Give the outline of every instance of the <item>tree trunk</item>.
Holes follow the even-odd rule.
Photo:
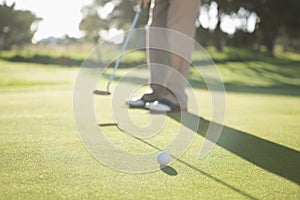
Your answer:
[[[273,54],[274,49],[274,45],[276,37],[275,35],[271,33],[272,34],[268,34],[264,35],[263,40],[263,45],[265,45],[268,52],[272,54]]]
[[[223,39],[222,36],[222,31],[220,27],[220,19],[219,21],[216,28],[213,33],[214,37],[213,38],[213,42],[215,47],[219,53],[223,52],[222,39]]]

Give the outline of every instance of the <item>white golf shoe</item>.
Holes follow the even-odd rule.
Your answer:
[[[178,105],[176,105],[167,100],[164,99],[160,101],[156,101],[152,103],[147,103],[145,104],[145,108],[150,110],[150,112],[155,113],[161,113],[178,112],[185,112],[188,110],[186,109],[180,109],[182,108]]]
[[[124,102],[131,108],[144,108],[146,103],[141,97],[137,97],[132,99],[128,99]]]

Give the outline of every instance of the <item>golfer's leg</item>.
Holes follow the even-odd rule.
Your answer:
[[[168,52],[162,50],[151,48],[153,46],[165,49],[167,48],[167,37],[164,31],[152,30],[151,28],[159,27],[160,28],[166,28],[167,24],[167,15],[169,4],[169,0],[152,0],[150,9],[148,26],[147,33],[147,48],[147,52],[148,64],[150,72],[150,85],[154,93],[157,93],[159,96],[163,94],[165,88],[161,86],[165,84],[166,70],[162,65],[169,66]],[[161,97],[157,97],[158,99]]]
[[[180,55],[176,55],[172,54],[171,59],[171,66],[180,73],[169,73],[168,77],[167,86],[170,89],[174,92],[178,99],[177,103],[180,103],[182,109],[186,109],[187,105],[187,96],[185,92],[185,88],[187,83],[188,73],[194,43],[192,39],[187,38],[194,38],[195,32],[195,21],[198,16],[199,12],[200,0],[170,0],[170,3],[167,21],[168,28],[179,32],[184,34],[189,37],[178,37],[178,35],[171,32],[168,35],[170,45],[170,49],[172,49],[176,52],[180,52]],[[176,103],[173,97],[168,97],[171,102]]]

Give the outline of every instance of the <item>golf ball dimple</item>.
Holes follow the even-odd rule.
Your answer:
[[[162,151],[158,153],[157,157],[157,161],[161,166],[165,166],[168,165],[171,160],[171,158],[169,154],[166,152]]]

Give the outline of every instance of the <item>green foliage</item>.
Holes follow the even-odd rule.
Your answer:
[[[260,23],[258,25],[258,33],[257,35],[260,40],[261,44],[266,46],[269,51],[272,52],[274,48],[275,40],[280,36],[299,37],[300,31],[300,15],[299,11],[300,7],[300,1],[296,0],[284,0],[286,1],[278,0],[256,0],[252,1],[248,1],[245,7],[250,10],[255,11],[260,19]]]
[[[87,6],[82,9],[83,17],[83,18],[80,23],[79,28],[79,29],[85,33],[85,38],[89,41],[97,43],[99,39],[99,32],[101,28],[105,26],[98,16],[97,9],[93,6]]]
[[[264,45],[269,52],[273,52],[275,41],[278,37],[295,38],[299,38],[300,30],[300,1],[296,0],[219,0],[202,0],[202,6],[209,8],[212,2],[216,2],[218,6],[218,23],[215,29],[209,31],[200,27],[198,28],[197,35],[197,39],[201,44],[214,45],[220,52],[225,44],[238,47],[250,47],[248,48],[258,47]],[[94,0],[93,4],[83,13],[88,13],[83,16],[81,27],[86,33],[87,39],[96,38],[93,40],[98,40],[99,34],[99,30],[107,30],[112,27],[114,28],[127,29],[134,15],[134,6],[137,1],[119,0]],[[220,27],[222,18],[225,15],[234,15],[238,17],[243,21],[237,31],[233,36],[228,36],[227,34],[223,33]],[[255,32],[251,34],[247,32],[247,21],[252,13],[256,13],[258,17]],[[108,4],[109,3],[114,3],[114,10],[104,19],[100,18],[98,12],[100,8]],[[138,26],[147,24],[148,11],[144,10],[141,15]],[[289,46],[289,41],[285,43]]]
[[[30,43],[36,30],[35,23],[42,19],[36,17],[32,12],[24,10],[15,10],[15,3],[10,6],[6,5],[4,2],[0,7],[0,49],[9,49],[16,44],[17,46],[26,44]]]
[[[93,4],[82,9],[83,18],[80,24],[80,29],[85,32],[85,36],[88,41],[98,42],[99,38],[99,31],[104,30],[109,30],[110,28],[125,29],[129,29],[129,25],[132,20],[136,10],[136,1],[122,1],[100,0],[94,0]],[[109,3],[111,3],[115,6],[112,12],[108,14],[106,18],[101,18],[99,14],[101,8],[107,5]],[[148,9],[142,12],[139,20],[136,27],[144,26],[146,24],[148,16]]]
[[[265,45],[268,51],[272,52],[274,49],[275,40],[280,36],[286,36],[294,38],[298,38],[300,34],[300,1],[296,0],[246,0],[248,1],[242,0],[215,0],[220,7],[221,12],[229,13],[236,12],[239,8],[243,7],[251,12],[255,12],[259,17],[259,21],[256,34],[253,36],[257,38],[260,45]]]

